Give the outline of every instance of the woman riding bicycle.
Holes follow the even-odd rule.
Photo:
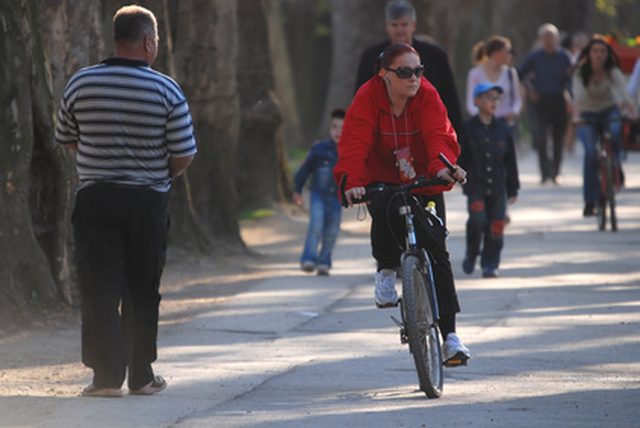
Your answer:
[[[612,139],[615,159],[619,164],[621,157],[621,109],[626,111],[631,116],[636,116],[635,108],[627,93],[624,77],[619,67],[619,62],[616,54],[603,37],[596,34],[582,51],[578,59],[578,66],[573,76],[574,116],[574,122],[577,126],[577,134],[584,147],[585,154],[583,170],[583,195],[585,204],[583,212],[584,217],[595,215],[595,205],[600,196],[598,173],[598,159],[597,142],[599,133],[603,131],[609,133]]]
[[[427,200],[435,201],[439,217],[444,220],[444,201],[442,191],[449,190],[456,181],[463,182],[467,173],[457,166],[453,175],[437,156],[441,152],[454,163],[460,153],[454,130],[447,116],[447,112],[435,88],[422,76],[424,68],[415,49],[408,44],[396,43],[386,48],[379,58],[379,72],[358,90],[346,114],[334,175],[338,183],[346,177],[345,196],[349,204],[365,194],[365,186],[372,183],[401,184],[409,182],[416,176],[439,177],[451,183],[447,186],[431,187],[417,191],[417,197],[425,207]],[[378,307],[395,306],[398,299],[395,288],[396,275],[403,247],[404,223],[398,212],[401,200],[384,194],[369,202],[368,208],[372,217],[371,234],[372,253],[377,262],[377,272],[375,276],[375,300]],[[441,332],[444,339],[444,361],[455,357],[467,360],[471,354],[455,333],[455,317],[459,309],[449,257],[443,232],[436,245],[442,250],[432,255],[435,259],[433,267],[438,299]],[[424,232],[418,228],[419,241],[426,242]]]

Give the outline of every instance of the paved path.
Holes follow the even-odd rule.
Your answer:
[[[446,370],[444,395],[438,400],[429,400],[418,390],[412,359],[388,316],[398,311],[373,309],[372,276],[374,265],[369,255],[367,224],[354,221],[355,211],[347,214],[331,278],[320,278],[299,273],[296,262],[304,220],[294,216],[281,232],[252,238],[254,249],[271,255],[249,279],[216,278],[226,292],[224,298],[200,299],[198,312],[173,310],[164,316],[160,333],[160,356],[155,368],[168,379],[169,388],[158,396],[115,399],[87,399],[64,394],[30,394],[26,388],[0,398],[0,426],[125,426],[228,427],[251,426],[373,426],[388,427],[489,426],[520,427],[592,426],[639,427],[640,415],[640,155],[632,155],[626,167],[628,187],[619,197],[620,233],[597,232],[594,220],[581,218],[579,156],[569,157],[560,186],[539,186],[533,156],[526,155],[521,158],[523,189],[518,203],[513,207],[499,279],[488,280],[462,274],[460,267],[463,251],[464,199],[458,190],[448,197],[450,247],[463,311],[458,320],[460,334],[474,355],[468,367]],[[77,351],[76,329],[57,333],[59,341],[73,344],[72,354]],[[20,338],[0,344],[0,354],[20,350]],[[185,296],[175,292],[164,295],[175,307]],[[39,340],[57,340],[55,335],[42,335]],[[43,355],[38,365],[46,365],[51,358]],[[210,286],[202,280],[191,288]],[[11,372],[0,360],[0,371]]]

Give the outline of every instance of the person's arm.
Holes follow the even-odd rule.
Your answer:
[[[572,81],[573,105],[573,122],[578,124],[581,120],[581,113],[583,105],[588,96],[587,91],[583,84],[582,80],[578,71],[576,71],[573,76]]]
[[[617,102],[623,112],[627,114],[625,115],[633,118],[637,117],[637,113],[636,106],[627,92],[625,79],[620,69],[616,67],[611,70],[612,86],[614,93],[617,98]]]
[[[524,81],[530,76],[528,76],[531,71],[532,71],[533,61],[533,52],[532,52],[527,55],[523,61],[517,68],[518,73],[520,80]]]
[[[468,113],[472,116],[478,115],[478,109],[475,105],[473,95],[473,91],[475,87],[479,82],[478,76],[481,71],[479,68],[481,66],[477,66],[470,69],[467,77],[466,96],[466,106]]]
[[[511,113],[515,116],[519,116],[521,112],[523,105],[522,95],[520,89],[520,82],[517,71],[513,66],[508,69],[512,79],[512,84],[510,89],[512,92],[513,100],[513,104],[511,107]]]
[[[515,198],[517,197],[520,186],[515,147],[511,134],[509,133],[507,140],[507,145],[508,149],[504,159],[504,165],[506,173],[506,185],[507,195],[511,203],[515,202]]]
[[[437,89],[440,98],[446,109],[447,116],[457,135],[457,144],[464,144],[466,137],[462,117],[462,112],[455,83],[454,76],[446,52],[441,51],[439,55],[434,55],[434,62],[425,66],[437,68],[441,74],[440,83]]]
[[[340,141],[337,147],[338,159],[333,171],[335,182],[340,184],[346,174],[347,179],[346,189],[355,188],[361,188],[369,183],[366,163],[373,145],[375,128],[376,112],[368,91],[361,90],[356,95],[346,113]]]
[[[471,121],[474,119],[471,119],[465,123],[465,133],[467,138],[464,145],[461,146],[461,151],[458,163],[467,173],[467,181],[463,186],[463,191],[465,195],[470,196],[480,194],[480,181],[477,177],[477,169],[476,167],[477,157],[473,135]]]
[[[638,98],[638,92],[640,88],[640,59],[638,59],[635,64],[632,74],[628,82],[627,88],[627,92],[631,99],[635,102]]]
[[[189,166],[194,158],[193,154],[188,156],[178,157],[171,156],[169,159],[169,166],[170,174],[171,178],[175,178],[183,174]]]
[[[167,148],[169,155],[168,162],[170,177],[175,178],[183,174],[188,168],[197,152],[196,142],[195,140],[193,126],[188,104],[186,99],[182,98],[172,109],[169,113],[165,132]]]
[[[360,87],[374,75],[375,60],[373,59],[371,54],[369,52],[369,48],[362,53],[357,71],[355,88],[354,93],[356,93]]]
[[[294,177],[294,192],[297,194],[301,194],[305,183],[308,177],[312,170],[314,154],[313,146],[302,164],[296,173]]]
[[[460,167],[453,178],[449,172],[446,166],[439,158],[440,153],[444,154],[451,163],[455,164],[460,154],[460,146],[457,141],[456,133],[447,115],[447,110],[438,93],[435,89],[426,79],[422,79],[423,102],[422,113],[420,118],[424,147],[427,157],[427,173],[433,177],[438,176],[454,182],[462,179],[467,174]],[[449,189],[453,186],[449,186],[435,186],[432,192],[437,193]]]
[[[75,117],[68,107],[68,103],[67,102],[72,95],[65,91],[65,96],[60,102],[58,111],[56,117],[56,121],[54,134],[54,138],[57,143],[62,145],[67,149],[68,153],[74,156],[77,150],[77,145],[79,133]]]

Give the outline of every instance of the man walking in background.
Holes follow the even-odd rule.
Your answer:
[[[561,166],[564,137],[568,119],[568,110],[571,104],[568,90],[570,81],[571,65],[570,54],[560,46],[558,29],[554,25],[546,23],[538,28],[538,37],[541,47],[531,52],[518,68],[521,81],[528,82],[528,97],[533,108],[532,116],[534,120],[532,134],[534,141],[534,146],[538,152],[541,177],[541,184],[550,180],[556,185]],[[548,132],[551,127],[553,144],[552,156],[550,161],[547,146]]]
[[[157,357],[157,335],[160,298],[159,287],[166,254],[168,223],[167,203],[171,180],[185,171],[197,152],[189,108],[181,88],[170,78],[149,68],[157,56],[158,44],[157,22],[152,12],[139,6],[124,6],[113,17],[115,56],[99,64],[76,72],[68,81],[57,115],[56,140],[76,154],[79,185],[73,217],[77,271],[81,296],[82,332],[82,360],[93,372],[93,382],[82,391],[82,396],[122,397],[121,387],[128,367],[129,394],[148,395],[164,390],[167,381],[154,374],[151,364]]]

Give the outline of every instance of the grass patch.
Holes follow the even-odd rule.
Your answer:
[[[245,211],[239,214],[239,220],[254,220],[266,218],[271,217],[275,215],[275,211],[271,209],[259,209],[255,210]]]

